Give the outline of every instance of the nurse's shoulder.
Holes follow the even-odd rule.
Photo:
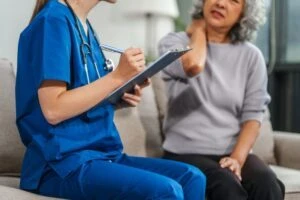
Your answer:
[[[24,30],[21,34],[22,35],[23,35],[29,32],[35,31],[42,31],[44,25],[46,24],[53,23],[62,25],[67,27],[69,18],[70,18],[70,12],[68,8],[64,5],[55,0],[52,0],[45,6],[31,22]]]

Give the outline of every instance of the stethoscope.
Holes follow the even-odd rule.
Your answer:
[[[85,74],[86,74],[86,78],[89,85],[90,83],[89,71],[88,66],[88,60],[87,58],[89,53],[91,56],[92,62],[98,77],[99,79],[101,76],[99,72],[98,67],[98,66],[94,57],[94,55],[91,46],[85,41],[79,24],[80,24],[79,20],[73,9],[67,0],[63,0],[71,11],[76,23],[76,29],[78,30],[81,42],[80,49],[81,54],[83,62]],[[110,72],[114,69],[114,65],[112,60],[110,59],[106,59],[106,58],[102,51],[101,52],[101,53],[105,60],[104,70]],[[87,21],[87,25],[90,29],[96,41],[100,48],[100,41],[98,37],[90,23],[88,19]]]

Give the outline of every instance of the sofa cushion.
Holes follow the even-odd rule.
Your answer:
[[[300,170],[296,170],[288,168],[271,165],[271,168],[275,173],[280,180],[284,183],[286,192],[285,200],[299,200],[300,198],[300,181],[299,183],[300,177]]]
[[[20,139],[15,122],[15,78],[12,65],[6,60],[0,60],[0,164],[0,173],[13,173],[20,172],[21,165],[24,152],[24,147]]]
[[[1,185],[0,186],[0,200],[58,200],[57,198],[53,198],[47,197],[42,196],[31,193],[18,189]]]
[[[161,72],[152,77],[152,85],[154,93],[155,100],[157,105],[158,115],[159,113],[159,119],[162,127],[163,120],[165,116],[167,109],[167,97],[165,84],[161,77]]]
[[[17,188],[17,189],[19,188],[20,178],[18,177],[4,176],[0,176],[0,185],[2,185],[10,187]]]
[[[300,134],[298,133],[284,132],[278,131],[274,131],[275,145],[275,151],[276,160],[278,165],[290,168],[299,169],[300,169],[300,158],[299,154],[300,144]]]
[[[144,128],[146,132],[146,142],[147,156],[152,157],[158,157],[162,156],[162,147],[161,126],[161,122],[159,119],[159,114],[157,105],[154,94],[153,87],[153,82],[151,85],[143,89],[143,93],[141,102],[138,106],[139,114],[141,120]]]
[[[139,156],[145,156],[146,154],[146,147],[145,142],[146,134],[142,124],[140,120],[138,112],[137,113],[137,108],[124,108],[116,111],[115,116],[115,123],[120,134],[124,147],[124,152],[130,155]]]
[[[269,110],[266,110],[264,118],[262,122],[259,135],[253,148],[253,152],[257,155],[264,161],[269,164],[274,164],[276,163],[274,151],[274,136],[272,126],[270,120],[270,115]]]

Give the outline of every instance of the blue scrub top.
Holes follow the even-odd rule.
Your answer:
[[[82,164],[90,160],[97,159],[110,160],[117,159],[122,153],[123,147],[117,130],[113,121],[114,113],[114,106],[108,103],[96,106],[87,112],[62,122],[57,125],[51,125],[45,119],[41,110],[38,99],[38,89],[44,80],[54,80],[66,82],[68,90],[83,86],[87,84],[87,80],[80,51],[81,40],[77,29],[76,28],[75,20],[69,8],[55,0],[50,0],[42,10],[22,33],[19,40],[18,63],[16,86],[16,102],[17,124],[21,138],[27,148],[23,162],[20,187],[29,190],[34,190],[38,187],[40,179],[46,169],[53,169],[62,179],[75,170]],[[108,73],[104,70],[104,55],[90,30],[88,36],[84,33],[82,25],[81,29],[86,41],[89,42],[102,77]],[[91,82],[99,79],[93,66],[91,57],[88,56],[89,75]]]

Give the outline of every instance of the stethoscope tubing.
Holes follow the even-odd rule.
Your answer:
[[[81,42],[82,42],[80,46],[81,55],[83,60],[84,70],[86,75],[87,83],[90,84],[90,80],[89,73],[88,65],[87,54],[92,54],[90,55],[92,59],[93,65],[97,74],[98,78],[101,78],[100,72],[99,71],[98,66],[94,57],[92,49],[90,45],[86,42],[85,42],[79,23],[80,23],[78,18],[73,9],[67,0],[64,0],[71,12],[74,18],[76,26],[76,28],[79,34]],[[105,56],[101,50],[100,48],[100,50],[102,55],[106,61],[105,62],[104,70],[108,71],[112,71],[113,67],[112,62],[111,60],[105,58]],[[89,21],[90,20],[87,20],[87,24],[91,31],[99,47],[101,48],[100,41],[98,37]],[[85,53],[85,48],[87,48],[89,52],[87,53]],[[108,63],[110,63],[109,67],[108,64]]]

